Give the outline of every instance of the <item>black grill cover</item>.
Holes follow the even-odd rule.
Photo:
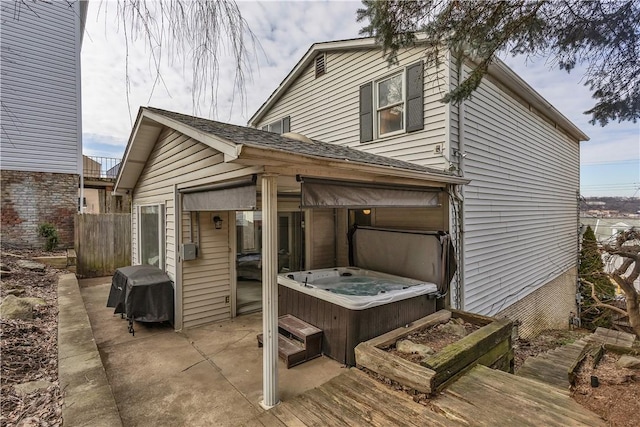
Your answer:
[[[173,324],[174,316],[174,294],[173,283],[165,272],[154,266],[142,265],[124,267],[117,269],[112,279],[112,284],[106,307],[115,307],[114,313],[124,313],[128,319],[143,322],[158,322],[169,321]]]

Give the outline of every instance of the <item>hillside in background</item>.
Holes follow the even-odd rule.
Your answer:
[[[627,197],[588,197],[581,200],[580,207],[581,214],[588,214],[592,216],[611,217],[628,217],[635,218],[640,217],[640,198],[635,197],[631,198]]]

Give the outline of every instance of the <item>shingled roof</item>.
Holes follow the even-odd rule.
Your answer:
[[[423,166],[338,145],[315,140],[308,142],[301,142],[278,134],[244,126],[234,125],[150,107],[145,107],[146,110],[176,121],[202,132],[208,133],[235,143],[260,148],[265,148],[290,153],[295,153],[310,156],[354,162],[365,164],[395,168],[442,175],[449,177],[457,176],[447,171],[439,170]]]

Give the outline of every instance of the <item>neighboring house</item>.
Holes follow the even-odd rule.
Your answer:
[[[0,3],[1,75],[2,110],[1,115],[0,160],[2,195],[2,240],[4,244],[37,248],[42,244],[37,232],[38,225],[47,222],[53,224],[58,230],[61,246],[72,246],[74,237],[74,216],[78,209],[78,194],[83,168],[82,152],[80,54],[84,24],[87,8],[87,2],[40,2],[4,1]]]
[[[497,60],[473,96],[459,105],[439,102],[444,94],[457,85],[459,73],[468,74],[469,68],[465,65],[460,71],[447,55],[438,68],[424,64],[424,45],[399,52],[397,64],[390,67],[372,38],[314,44],[250,120],[249,126],[274,132],[295,132],[311,138],[440,170],[450,170],[472,181],[457,193],[450,193],[445,201],[447,218],[442,227],[456,238],[460,268],[451,296],[451,306],[487,315],[504,315],[522,322],[521,335],[530,336],[545,328],[565,327],[571,311],[576,310],[579,174],[579,143],[589,138],[503,63]],[[396,227],[423,228],[423,217],[413,215],[394,218]],[[334,221],[341,224],[349,219],[339,212]],[[372,224],[377,225],[378,210],[371,209]]]
[[[113,195],[113,190],[120,164],[121,159],[117,158],[90,156],[83,155],[84,170],[82,210],[83,213],[91,214],[110,213],[130,213],[130,198],[126,195]],[[79,198],[81,192],[79,188]]]

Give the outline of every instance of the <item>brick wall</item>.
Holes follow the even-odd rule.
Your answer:
[[[546,329],[568,329],[570,312],[576,313],[577,308],[575,299],[577,272],[576,268],[572,268],[537,290],[497,314],[496,317],[507,317],[514,321],[519,320],[521,324],[518,329],[519,336],[526,339],[534,337]]]
[[[2,243],[20,247],[43,248],[45,240],[38,236],[37,227],[43,223],[52,223],[56,228],[59,235],[59,248],[73,247],[74,237],[74,219],[77,209],[79,175],[1,170],[1,227]]]

